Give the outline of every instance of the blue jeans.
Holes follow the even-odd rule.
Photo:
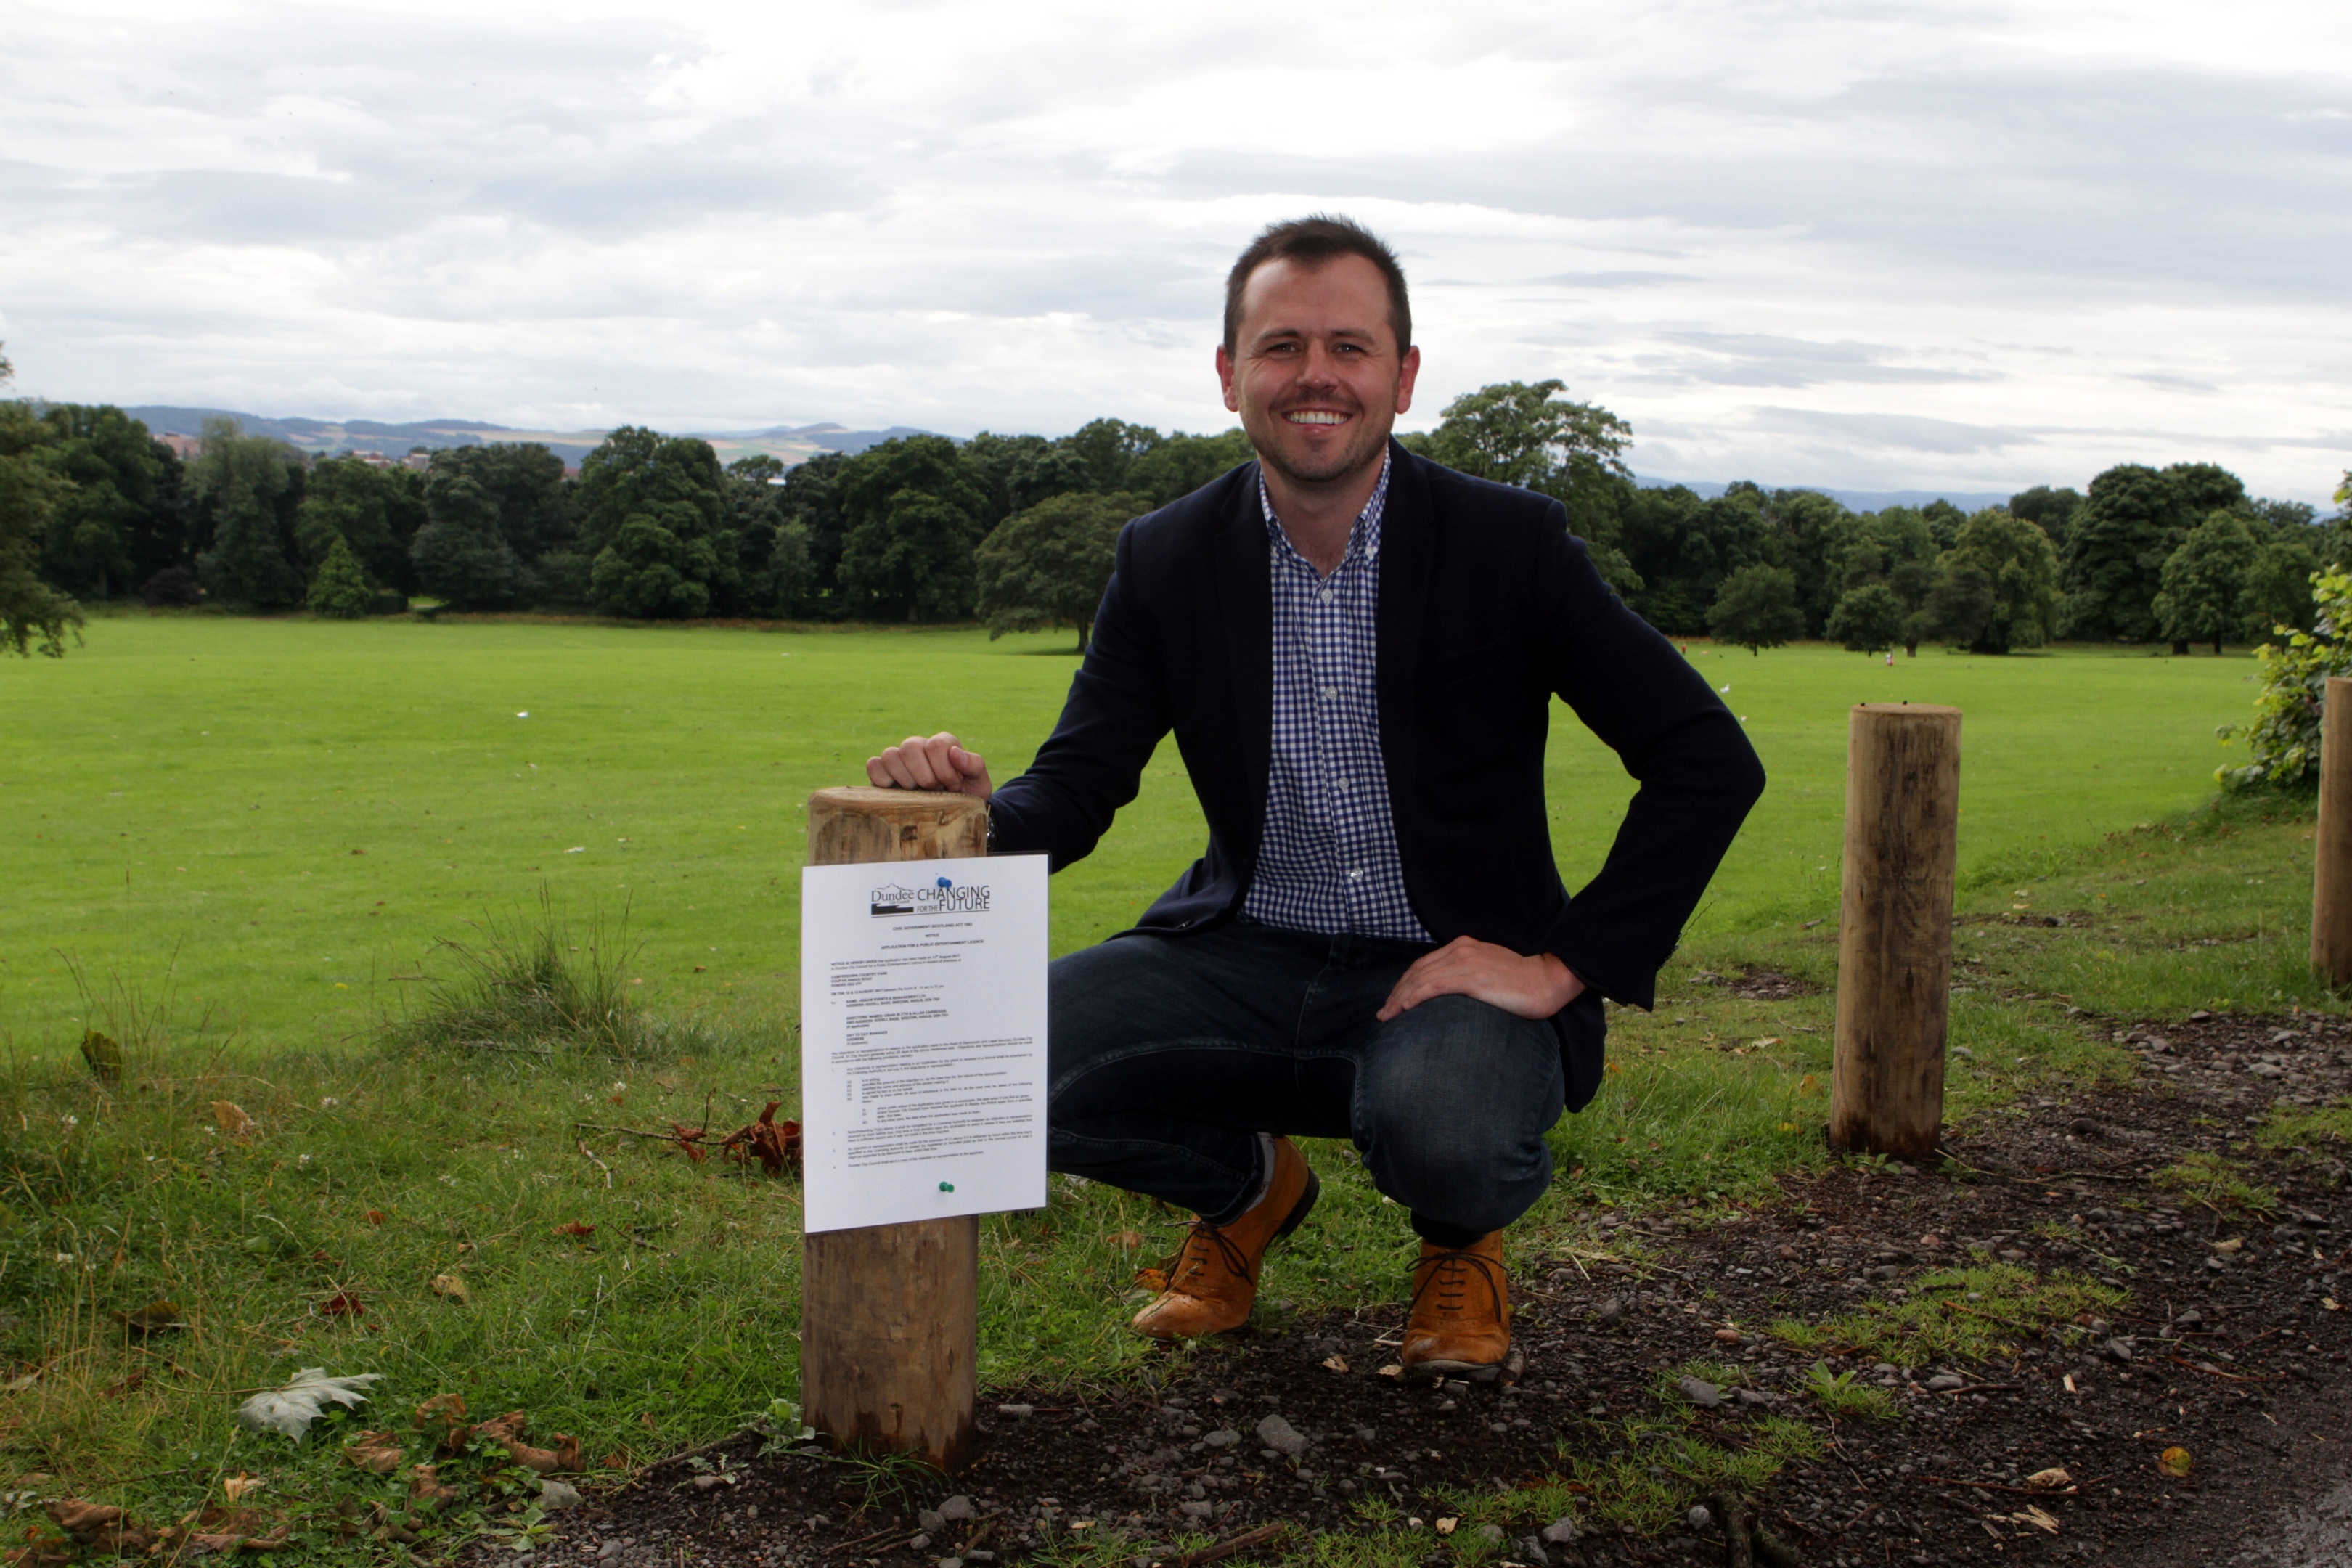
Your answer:
[[[1160,1199],[1222,1225],[1247,1210],[1263,1181],[1261,1133],[1351,1139],[1378,1190],[1410,1209],[1416,1232],[1442,1245],[1460,1246],[1506,1226],[1535,1204],[1551,1180],[1545,1134],[1564,1109],[1560,1038],[1549,1021],[1524,1019],[1465,995],[1440,995],[1382,1024],[1374,1016],[1399,976],[1429,944],[1288,931],[1244,921],[1183,937],[1135,931],[1057,960],[1050,966],[1049,1167]]]

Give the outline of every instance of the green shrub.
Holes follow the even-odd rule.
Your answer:
[[[373,610],[375,595],[366,580],[357,558],[345,540],[337,536],[311,582],[308,598],[309,606],[316,613],[337,618],[359,618]]]
[[[2312,574],[2315,629],[2307,633],[2282,625],[2274,630],[2284,641],[2266,643],[2257,650],[2263,689],[2255,700],[2256,717],[2251,724],[2222,726],[2217,732],[2223,743],[2242,738],[2250,754],[2245,764],[2221,766],[2214,776],[2224,790],[2315,789],[2318,782],[2323,700],[2328,677],[2352,675],[2352,573],[2334,568]]]

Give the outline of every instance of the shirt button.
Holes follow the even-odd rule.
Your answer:
[[[1326,685],[1320,689],[1320,696],[1326,700],[1336,700],[1339,694],[1338,687]]]
[[[1349,879],[1352,882],[1360,880],[1363,874],[1360,868],[1350,868],[1347,873]]]

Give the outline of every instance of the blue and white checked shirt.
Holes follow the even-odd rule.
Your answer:
[[[1381,527],[1391,472],[1386,460],[1374,490],[1350,531],[1347,553],[1327,579],[1288,542],[1261,478],[1258,489],[1269,540],[1273,617],[1272,745],[1265,821],[1255,871],[1243,906],[1245,916],[1275,927],[1423,942],[1431,940],[1406,896],[1380,744],[1375,669]]]

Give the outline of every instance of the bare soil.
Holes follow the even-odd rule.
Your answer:
[[[1391,1303],[1224,1339],[1161,1363],[1160,1384],[1087,1393],[994,1389],[983,1395],[983,1457],[950,1484],[973,1517],[923,1528],[944,1489],[894,1494],[886,1475],[800,1450],[761,1458],[758,1434],[652,1467],[559,1519],[539,1563],[885,1565],[1013,1563],[1116,1535],[1137,1564],[1191,1565],[1176,1540],[1233,1542],[1270,1524],[1286,1530],[1246,1549],[1257,1556],[1305,1549],[1317,1532],[1361,1531],[1370,1499],[1421,1521],[1422,1555],[1571,1568],[1744,1563],[1716,1521],[1681,1518],[1657,1534],[1603,1525],[1548,1543],[1522,1521],[1498,1542],[1436,1534],[1466,1493],[1508,1492],[1611,1459],[1631,1417],[1682,1417],[1671,1370],[1705,1357],[1738,1368],[1719,1407],[1687,1410],[1692,1436],[1733,1449],[1766,1418],[1797,1416],[1819,1434],[1821,1457],[1791,1463],[1751,1500],[1759,1522],[1802,1563],[1837,1566],[2102,1561],[2144,1565],[2346,1561],[2327,1543],[2280,1556],[2289,1521],[2303,1530],[2352,1471],[2352,1428],[2343,1399],[2352,1331],[2337,1269],[2352,1238],[2342,1143],[2267,1156],[2246,1142],[2274,1104],[2326,1104],[2352,1088],[2352,1026],[2330,1018],[2219,1016],[2179,1025],[2116,1026],[2145,1063],[2136,1082],[2066,1099],[2029,1100],[1954,1131],[1938,1172],[1849,1163],[1785,1184],[1780,1200],[1727,1220],[1679,1211],[1602,1216],[1639,1246],[1591,1249],[1523,1274],[1516,1324],[1529,1361],[1520,1385],[1410,1388],[1381,1371],[1392,1361],[1403,1309]],[[1860,1353],[1824,1359],[1894,1399],[1897,1420],[1839,1419],[1805,1393],[1805,1372],[1823,1351],[1798,1351],[1766,1331],[1775,1321],[1832,1319],[1976,1253],[2040,1272],[2073,1270],[2134,1293],[2114,1323],[2016,1334],[2017,1352],[1991,1363],[1897,1367]],[[2151,1179],[2195,1152],[2221,1156],[2278,1195],[2275,1211],[2257,1214]],[[1307,1439],[1294,1458],[1259,1436],[1272,1415]],[[2166,1473],[2158,1458],[2177,1447],[2191,1457],[2186,1479]],[[2052,1467],[2067,1470],[2072,1487],[2029,1486]]]

